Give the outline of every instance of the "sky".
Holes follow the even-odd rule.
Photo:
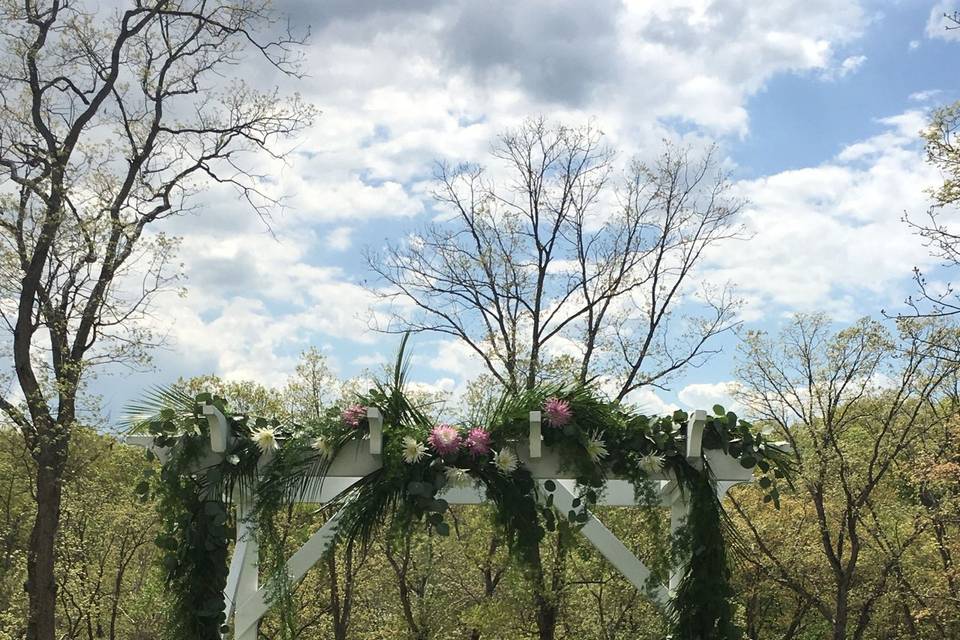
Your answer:
[[[936,272],[936,265],[902,221],[904,213],[922,214],[928,204],[923,190],[939,177],[925,161],[918,135],[931,108],[960,98],[952,63],[960,51],[959,32],[946,32],[942,14],[957,7],[952,2],[823,0],[517,1],[276,0],[275,8],[312,32],[303,58],[307,77],[295,83],[251,68],[249,81],[297,91],[322,112],[312,127],[290,143],[286,163],[270,165],[271,187],[287,200],[266,225],[230,191],[207,190],[195,214],[170,221],[164,231],[181,236],[185,294],[159,298],[149,321],[166,340],[147,371],[108,370],[93,384],[110,415],[149,386],[206,373],[280,386],[303,351],[313,345],[324,352],[338,375],[352,377],[393,358],[399,339],[370,330],[370,317],[379,312],[367,285],[376,286],[361,254],[412,232],[436,215],[430,191],[436,161],[484,161],[497,134],[533,115],[571,124],[595,121],[623,160],[655,156],[664,138],[697,144],[716,141],[746,206],[740,216],[750,238],[707,257],[697,277],[707,282],[732,283],[744,301],[743,327],[773,331],[795,312],[826,312],[840,324],[897,307],[912,291],[911,268]],[[676,378],[668,388],[635,398],[650,413],[726,401],[736,362],[736,335],[725,335],[715,344],[723,351],[705,365]],[[461,347],[439,336],[416,336],[411,377],[424,386],[457,393],[480,368]]]

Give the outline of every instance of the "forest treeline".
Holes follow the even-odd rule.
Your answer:
[[[798,470],[793,489],[783,491],[779,511],[762,503],[763,492],[753,485],[734,489],[725,505],[741,538],[734,564],[738,619],[748,638],[960,638],[960,577],[953,562],[960,550],[960,396],[954,363],[944,356],[954,336],[936,322],[901,322],[897,331],[868,318],[842,329],[822,316],[797,316],[780,335],[745,334],[740,351],[736,400],[766,428],[788,440],[797,452]],[[341,548],[312,570],[296,590],[298,638],[537,638],[533,593],[498,538],[485,506],[453,509],[449,538],[421,532],[399,537],[386,532],[371,549]],[[157,465],[97,423],[77,431],[65,478],[61,533],[57,540],[58,624],[65,638],[134,640],[165,637],[166,599],[159,550],[153,545],[160,521],[155,506],[136,497],[134,487]],[[584,539],[543,545],[550,552],[544,563],[561,567],[549,593],[559,607],[557,638],[661,638],[663,614],[615,572]],[[0,509],[0,639],[22,638],[27,602],[22,588],[33,500],[31,460],[18,434],[9,428],[0,432],[0,477],[4,478]],[[345,401],[363,380],[338,381],[318,351],[305,352],[295,373],[282,388],[267,388],[252,382],[227,382],[211,376],[179,382],[188,391],[212,390],[229,399],[238,410],[282,416],[304,422]],[[641,557],[652,557],[667,544],[667,515],[627,508],[603,508],[601,518]],[[291,553],[330,514],[304,505],[285,513],[282,524]],[[466,411],[441,395],[422,393],[422,402],[439,416]],[[259,637],[273,638],[276,621],[266,618]],[[465,402],[484,395],[486,382],[475,385]]]

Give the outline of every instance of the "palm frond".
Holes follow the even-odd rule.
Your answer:
[[[128,426],[127,433],[134,434],[146,432],[147,425],[150,421],[158,418],[164,409],[170,409],[180,414],[192,414],[196,404],[195,398],[176,386],[155,386],[148,389],[143,397],[128,404],[124,407],[121,421]]]

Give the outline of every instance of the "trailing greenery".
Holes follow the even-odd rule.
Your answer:
[[[137,429],[154,434],[156,446],[169,448],[168,459],[157,481],[140,488],[156,492],[165,522],[158,544],[169,551],[164,560],[170,587],[178,601],[178,629],[199,640],[217,637],[223,623],[223,586],[226,575],[226,551],[232,532],[227,506],[233,497],[252,505],[250,515],[272,576],[268,578],[268,595],[280,609],[281,637],[291,637],[295,621],[289,581],[284,567],[283,544],[274,518],[324,479],[329,464],[343,447],[368,437],[367,407],[375,407],[383,416],[383,464],[332,501],[342,508],[336,536],[366,549],[379,532],[402,533],[421,523],[440,536],[450,535],[444,491],[460,486],[480,486],[494,506],[495,523],[517,561],[532,569],[546,531],[560,527],[575,529],[586,523],[610,476],[622,477],[633,483],[639,504],[652,512],[659,509],[659,498],[650,481],[651,475],[673,477],[689,498],[690,516],[674,540],[675,561],[685,564],[684,576],[669,608],[675,638],[739,638],[730,607],[728,545],[734,542],[705,458],[691,462],[686,457],[687,413],[680,411],[665,417],[648,417],[606,400],[591,386],[545,385],[518,395],[506,395],[472,425],[438,425],[405,392],[406,366],[400,355],[391,380],[379,382],[352,405],[332,410],[306,426],[232,413],[221,399],[205,394],[190,398],[167,392],[156,393],[141,410],[151,417],[137,420]],[[789,457],[746,422],[717,405],[704,430],[703,449],[723,450],[747,468],[756,468],[768,501],[779,504],[778,480],[788,477]],[[543,447],[559,454],[563,466],[580,487],[572,508],[562,513],[554,505],[555,482],[537,482],[518,455],[528,438],[530,411],[542,411]],[[226,454],[211,458],[206,446],[209,435],[202,405],[215,404],[227,418],[232,437]],[[662,581],[669,568],[664,561],[654,563],[655,576]]]

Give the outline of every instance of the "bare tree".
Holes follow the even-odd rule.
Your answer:
[[[491,377],[508,390],[530,389],[556,369],[573,370],[581,382],[600,376],[610,382],[617,400],[645,386],[664,386],[680,369],[701,364],[713,352],[708,340],[734,326],[736,303],[727,289],[695,288],[694,271],[712,246],[737,234],[735,217],[742,203],[731,196],[729,180],[718,168],[715,148],[698,157],[668,144],[654,163],[632,162],[623,181],[614,179],[615,155],[595,126],[554,126],[535,118],[500,137],[491,152],[505,181],[498,183],[481,166],[440,164],[435,197],[447,212],[447,220],[429,225],[407,241],[367,255],[369,264],[387,285],[380,294],[396,305],[388,331],[432,332],[455,337],[483,360]],[[550,562],[535,561],[534,588],[540,638],[553,639],[562,603],[568,536],[560,534]],[[684,318],[674,318],[679,307],[697,300],[707,313],[697,316],[691,303]]]
[[[265,215],[273,201],[261,188],[250,160],[259,152],[270,153],[275,142],[308,124],[313,111],[300,102],[257,91],[240,81],[225,84],[230,71],[251,51],[274,70],[295,75],[298,38],[287,35],[275,40],[261,34],[274,29],[264,1],[137,0],[113,10],[62,0],[0,1],[0,222],[3,250],[3,323],[12,335],[12,356],[21,402],[0,399],[0,407],[18,427],[37,465],[37,513],[30,540],[27,589],[30,601],[28,639],[55,639],[54,543],[60,517],[61,479],[77,409],[77,394],[89,366],[138,357],[150,336],[139,318],[155,293],[168,283],[174,242],[162,234],[148,232],[148,226],[188,209],[191,197],[207,183],[234,186],[254,209]]]
[[[756,417],[789,441],[797,457],[797,505],[763,525],[740,496],[730,500],[756,553],[753,566],[795,594],[798,613],[789,625],[795,632],[808,612],[822,617],[835,640],[865,638],[874,610],[885,593],[894,589],[905,553],[925,534],[926,521],[904,515],[891,483],[926,435],[955,419],[958,410],[952,388],[957,366],[944,356],[944,329],[929,321],[900,322],[900,338],[891,338],[878,322],[866,320],[837,333],[823,316],[798,316],[775,341],[755,332],[747,336],[739,378],[741,399]],[[770,537],[771,530],[784,538],[780,545]]]
[[[481,166],[440,164],[436,198],[449,214],[447,220],[430,225],[405,242],[368,254],[368,263],[388,285],[381,295],[397,304],[388,331],[425,331],[454,336],[484,361],[489,373],[507,389],[531,388],[543,376],[545,363],[565,346],[576,350],[574,368],[582,381],[602,373],[614,381],[618,399],[646,385],[662,385],[681,368],[701,363],[711,352],[708,339],[732,327],[735,304],[728,290],[698,292],[709,313],[676,321],[673,313],[696,292],[691,275],[709,247],[735,234],[734,218],[742,204],[730,196],[728,180],[717,168],[714,148],[697,158],[668,144],[654,164],[632,163],[622,187],[614,179],[614,155],[595,126],[553,126],[537,118],[501,135],[492,155],[509,180],[498,185]]]

